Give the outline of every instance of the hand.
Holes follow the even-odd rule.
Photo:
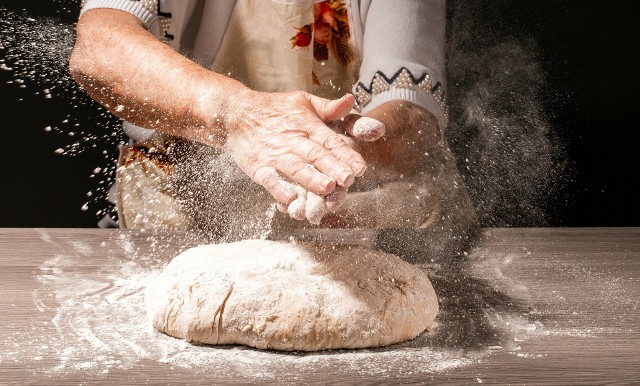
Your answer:
[[[365,186],[377,185],[382,182],[398,180],[403,176],[409,176],[417,172],[419,166],[428,155],[428,151],[436,145],[440,136],[440,129],[436,117],[425,109],[410,102],[395,100],[384,103],[363,115],[383,123],[387,131],[381,140],[370,142],[356,141],[353,146],[364,158],[367,162],[369,167],[366,175],[358,181],[358,185]],[[345,127],[345,131],[349,133],[353,132],[353,127]]]
[[[316,97],[304,92],[266,93],[249,90],[234,97],[230,103],[228,115],[224,119],[228,128],[226,146],[236,163],[253,181],[263,186],[281,206],[290,204],[302,195],[302,190],[319,196],[327,196],[337,188],[346,189],[366,170],[366,162],[343,138],[327,126],[324,122],[337,121],[347,115],[353,107],[354,97],[349,95],[334,101]]]
[[[311,224],[319,224],[324,216],[328,213],[337,211],[342,204],[346,201],[348,188],[342,186],[338,186],[329,194],[323,197],[311,192],[307,192],[301,187],[295,185],[291,187],[296,191],[297,198],[288,205],[277,202],[277,209],[282,212],[289,214],[290,217],[297,220],[303,220],[307,219]],[[344,133],[339,135],[348,145],[353,146],[356,140],[363,141],[374,141],[379,139],[385,134],[385,128],[382,123],[372,118],[365,117],[355,114],[350,114],[340,121],[329,122],[329,125],[337,131]],[[348,133],[343,129],[348,127]]]
[[[362,154],[369,166],[366,174],[353,185],[348,204],[342,207],[333,214],[323,218],[320,225],[330,227],[379,227],[416,226],[425,220],[424,215],[432,212],[433,203],[428,193],[433,191],[432,181],[416,177],[420,167],[437,145],[440,135],[439,125],[434,115],[426,110],[412,103],[398,100],[385,103],[368,112],[359,120],[369,119],[382,122],[386,130],[384,137],[376,142],[352,141],[352,146]],[[351,134],[362,130],[357,125],[358,121],[344,121],[344,130]]]
[[[288,214],[292,218],[298,220],[303,220],[307,219],[311,224],[319,224],[325,215],[331,212],[335,212],[346,200],[347,196],[347,188],[338,186],[330,194],[324,197],[317,195],[312,192],[308,192],[300,187],[296,187],[297,198],[288,205],[277,203],[277,209],[282,212]]]

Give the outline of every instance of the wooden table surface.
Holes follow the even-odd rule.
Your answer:
[[[68,384],[91,383],[109,384],[188,383],[281,383],[310,384],[378,383],[625,384],[640,384],[640,310],[640,228],[519,228],[511,229],[485,229],[466,260],[456,263],[441,261],[426,265],[442,304],[436,330],[407,343],[372,350],[343,350],[316,354],[264,352],[240,347],[194,347],[155,333],[142,323],[133,323],[141,306],[133,302],[143,284],[145,275],[191,244],[175,235],[163,236],[102,229],[0,229],[0,371],[0,384]]]

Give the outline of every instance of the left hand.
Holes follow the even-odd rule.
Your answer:
[[[365,175],[356,182],[357,186],[353,186],[352,191],[358,187],[377,185],[387,181],[394,181],[415,174],[419,166],[428,155],[428,151],[435,146],[440,137],[440,129],[436,117],[429,111],[413,103],[400,100],[395,100],[384,103],[363,115],[378,120],[384,124],[386,132],[383,138],[374,142],[368,142],[356,141],[353,146],[363,157],[367,161],[368,169]],[[352,128],[345,128],[346,132],[350,132]]]
[[[401,223],[405,225],[410,224],[417,226],[421,223],[423,214],[431,212],[432,200],[423,197],[424,190],[431,181],[416,177],[429,153],[437,144],[441,135],[437,118],[429,111],[410,102],[395,100],[384,103],[363,115],[368,119],[383,122],[386,132],[382,139],[372,142],[352,141],[352,145],[363,157],[369,166],[367,172],[352,185],[351,190],[357,192],[348,208],[344,208],[322,220],[320,225],[332,227],[357,226],[362,227],[394,227]],[[418,206],[414,205],[408,207],[402,204],[409,197],[414,198],[420,197]],[[347,123],[343,129],[350,135],[357,127]],[[408,209],[403,211],[397,208]]]

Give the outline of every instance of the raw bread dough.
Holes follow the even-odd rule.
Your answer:
[[[146,302],[153,325],[159,331],[192,342],[212,344],[240,344],[265,349],[310,351],[328,349],[382,346],[414,338],[431,325],[438,311],[438,302],[432,285],[423,271],[393,255],[363,247],[299,244],[261,240],[247,240],[239,242],[195,247],[175,257],[147,290]]]

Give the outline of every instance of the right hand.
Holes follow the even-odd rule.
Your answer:
[[[323,197],[312,192],[308,192],[296,185],[295,187],[298,197],[289,205],[278,203],[277,206],[278,210],[297,220],[303,220],[307,219],[312,224],[318,225],[326,214],[335,212],[346,202],[348,189],[342,186],[337,186],[330,194]],[[343,140],[350,146],[355,149],[358,143],[371,142],[376,141],[384,136],[385,132],[385,125],[378,120],[371,118],[365,117],[353,112],[339,121],[329,122],[329,126],[338,133]]]
[[[366,163],[361,155],[353,149],[347,141],[327,126],[324,122],[339,121],[352,110],[354,99],[350,94],[336,100],[326,100],[301,91],[282,93],[266,93],[249,90],[234,97],[224,121],[228,128],[226,146],[236,163],[252,180],[265,188],[275,198],[279,208],[286,207],[302,195],[313,194],[322,197],[328,196],[338,188],[337,193],[347,189],[357,177],[362,176],[366,169]]]

